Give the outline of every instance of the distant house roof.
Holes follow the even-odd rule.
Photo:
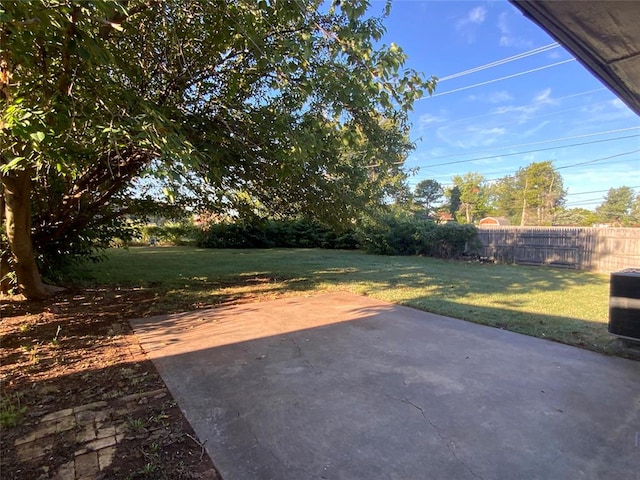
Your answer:
[[[443,211],[439,211],[441,212],[437,212],[437,216],[436,221],[440,223],[444,223],[451,222],[455,220],[453,215],[449,212]]]
[[[480,226],[487,225],[508,226],[510,225],[510,221],[505,217],[486,217],[482,219],[481,219],[479,223]]]

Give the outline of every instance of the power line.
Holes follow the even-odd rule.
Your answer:
[[[594,163],[640,152],[640,150],[632,150],[634,151],[625,152],[605,157],[596,158],[588,161],[575,164],[556,167],[556,170],[570,168]],[[451,174],[440,174],[438,175],[431,175],[428,177],[434,179],[438,178],[451,177]],[[509,175],[514,171],[510,170],[509,171],[493,172],[489,173],[493,175],[502,175],[500,174]],[[496,181],[504,177],[499,176],[485,179],[486,182]],[[413,168],[421,169],[422,168],[427,169],[433,167],[430,165],[423,167],[418,166]],[[454,163],[463,163],[461,162],[449,162],[451,163],[432,165],[437,166],[448,165]],[[585,144],[602,142],[600,141],[582,143]],[[612,162],[604,162],[607,163],[617,163],[621,160],[617,160]],[[603,141],[616,140],[614,139],[607,139]],[[503,156],[514,155],[517,154],[509,154]],[[529,152],[521,152],[524,153],[531,153]],[[581,143],[576,145],[582,145]],[[571,144],[566,146],[572,146]],[[492,156],[487,158],[493,158]],[[468,161],[474,161],[475,159]],[[622,160],[624,163],[626,160]]]
[[[595,197],[587,199],[582,199],[582,200],[566,202],[565,206],[587,205],[592,204],[599,202],[601,205],[605,199],[604,195],[599,197]]]
[[[435,94],[430,96],[423,97],[420,99],[427,99],[459,92],[480,86],[491,84],[496,82],[513,78],[527,74],[543,70],[549,68],[561,65],[567,63],[575,61],[575,58],[571,58],[566,60],[543,66],[517,73],[495,79],[490,80],[444,92]]]
[[[601,202],[603,201],[603,197],[596,197],[598,198],[593,197],[595,198],[581,200],[579,201],[571,202],[567,202],[566,201],[565,206],[572,206],[587,205],[592,204],[597,202]]]
[[[572,136],[562,137],[555,139],[512,145],[496,147],[491,149],[478,151],[474,152],[473,154],[487,153],[498,150],[502,150],[542,144],[558,142],[568,140],[573,140],[577,139],[623,132],[627,131],[640,129],[640,127],[627,127],[627,128],[598,132],[588,134]],[[451,155],[435,156],[431,159],[450,158],[469,155],[472,153],[464,152],[466,153],[450,154]]]
[[[628,152],[622,153],[599,159],[596,159],[592,160],[564,166],[557,167],[556,170],[576,167],[577,166],[581,166],[590,164],[598,162],[602,160],[606,160],[634,153],[636,153],[640,152],[640,150],[635,150]]]
[[[502,176],[488,178],[484,181],[488,182],[492,182],[503,179],[505,175],[509,176],[512,171],[511,169],[510,171],[502,172]],[[606,159],[624,155],[628,155],[630,153],[636,153],[634,152],[626,152],[628,153],[613,156],[611,157],[607,157],[600,159],[593,160],[589,163],[594,163],[597,161],[599,162]],[[620,163],[626,163],[626,160],[616,160],[614,161],[598,163],[600,164],[598,166],[602,165]],[[494,175],[498,175],[498,172],[491,172],[490,174]],[[570,166],[575,168],[575,165]]]
[[[564,194],[567,196],[580,195],[608,192],[612,189],[611,188],[609,189],[592,191],[584,192],[568,193]],[[640,184],[639,186],[631,186],[627,188],[633,189],[640,188]],[[582,200],[580,201],[584,201],[586,200]]]
[[[446,166],[456,164],[467,163],[482,160],[492,159],[498,157],[505,157],[551,150],[561,148],[573,147],[613,141],[640,137],[640,135],[630,135],[628,136],[618,137],[607,139],[596,140],[594,141],[577,143],[544,148],[525,151],[480,157],[469,159],[450,162],[446,162],[437,164],[427,165],[424,167],[431,167]]]
[[[438,81],[441,82],[467,75],[508,63],[551,50],[559,47],[559,43],[553,43],[548,45],[541,47],[509,57],[476,67],[454,74],[439,78]]]
[[[628,160],[616,160],[608,162],[601,161],[610,158],[614,158],[612,157],[607,157],[603,159],[598,159],[591,161],[591,163],[600,162],[598,166],[610,164],[622,163],[626,163]],[[491,181],[500,180],[504,175],[509,175],[513,170],[498,172],[490,172],[487,174],[494,175],[503,175],[503,176],[495,177],[488,178],[487,181]],[[636,153],[634,152],[628,152],[624,154],[616,155],[617,156],[627,155],[631,153]],[[575,165],[574,165],[565,168],[575,167]],[[441,176],[446,176],[445,174]]]
[[[456,120],[452,122],[448,120],[438,120],[432,123],[437,124],[447,123],[449,125],[453,125],[465,122],[469,120],[473,120],[493,115],[501,115],[515,111],[521,110],[533,106],[540,104],[539,102],[533,102],[528,104],[520,105],[513,107],[498,107],[498,111],[495,111],[483,114]],[[553,99],[556,102],[567,99],[607,90],[605,87],[590,90]],[[530,117],[532,118],[540,118],[541,116]],[[565,110],[557,113],[561,113],[570,110]],[[505,110],[501,110],[501,108],[508,108]],[[597,104],[604,103],[606,102],[600,102]],[[580,109],[581,107],[575,107]],[[553,115],[554,113],[547,115]]]
[[[628,160],[617,160],[606,162],[602,161],[606,159],[624,155],[627,155],[631,153],[636,153],[635,152],[629,152],[611,157],[607,157],[590,161],[589,163],[602,162],[597,164],[598,166],[611,164],[622,163],[626,163]],[[488,182],[499,180],[503,178],[503,176],[493,177],[487,179]],[[511,170],[509,171],[503,172],[503,175],[509,175],[513,171]],[[498,175],[498,172],[491,172],[490,174],[494,175]],[[572,165],[564,168],[575,167],[577,165]]]

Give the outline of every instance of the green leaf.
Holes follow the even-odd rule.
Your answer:
[[[4,165],[0,166],[0,172],[5,173],[10,171],[16,169],[25,158],[20,156],[16,157],[14,157],[10,162]]]
[[[29,134],[31,138],[31,139],[38,143],[40,143],[44,140],[45,136],[45,133],[40,131]]]

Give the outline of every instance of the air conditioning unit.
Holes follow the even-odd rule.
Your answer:
[[[624,339],[640,342],[640,268],[633,268],[611,273],[610,284],[609,313],[609,322],[608,329],[610,333]]]

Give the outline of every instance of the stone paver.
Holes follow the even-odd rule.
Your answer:
[[[95,412],[88,410],[84,410],[77,413],[75,413],[75,417],[76,421],[79,425],[84,425],[93,424],[93,423],[95,419]]]
[[[93,424],[88,424],[83,426],[83,428],[76,433],[76,441],[79,443],[84,443],[92,441],[96,439],[96,432]]]
[[[107,427],[99,428],[99,429],[96,434],[96,438],[101,439],[108,437],[115,437],[116,433],[116,427],[114,426],[109,426]]]
[[[74,458],[61,466],[52,478],[56,480],[76,480],[95,479],[104,470],[110,466],[115,456],[117,445],[125,440],[128,427],[127,420],[137,405],[146,398],[161,398],[168,394],[165,388],[128,396],[118,399],[113,407],[106,402],[101,401],[53,412],[42,417],[34,430],[14,442],[19,461],[24,462],[43,456],[51,451],[56,441],[55,436],[75,429],[75,438],[76,443],[83,444],[74,453]]]
[[[53,480],[75,480],[75,469],[74,462],[73,460],[64,464],[63,464],[59,470]]]
[[[100,470],[98,460],[98,453],[93,451],[80,455],[76,456],[75,461],[76,478],[90,477],[94,477]]]
[[[65,431],[70,430],[76,427],[75,417],[69,415],[59,419],[59,420],[56,424],[56,431],[57,433]]]
[[[42,415],[32,426],[31,431],[14,441],[16,457],[19,462],[29,463],[35,459],[45,462],[54,453],[62,452],[67,458],[58,459],[62,464],[56,469],[46,466],[42,467],[40,476],[30,478],[60,480],[88,480],[107,479],[107,469],[111,467],[121,444],[131,438],[148,438],[157,431],[145,432],[143,437],[135,435],[140,432],[131,431],[130,419],[136,417],[141,411],[141,406],[154,399],[160,399],[170,395],[165,387],[154,390],[80,405],[69,405],[63,409]],[[142,360],[144,356],[136,345],[123,338],[113,344],[123,353],[121,362],[126,363],[134,359]],[[204,480],[218,478],[216,471],[212,469],[201,477]],[[75,444],[76,450],[66,448],[70,444]],[[0,479],[4,477],[0,470]]]
[[[96,411],[102,408],[104,408],[108,406],[107,402],[103,401],[98,401],[100,402],[96,402],[77,407],[73,408],[73,413],[78,413],[89,410],[96,410]]]
[[[102,470],[109,466],[112,462],[115,455],[116,449],[116,446],[107,447],[98,451],[98,461],[100,469]]]
[[[61,419],[65,417],[68,417],[73,411],[73,409],[69,408],[70,409],[66,409],[55,412],[53,412],[42,417],[41,422],[48,422],[48,421]]]
[[[18,459],[23,462],[31,459],[40,457],[52,449],[51,445],[44,441],[38,439],[38,440],[20,445],[17,450]]]

